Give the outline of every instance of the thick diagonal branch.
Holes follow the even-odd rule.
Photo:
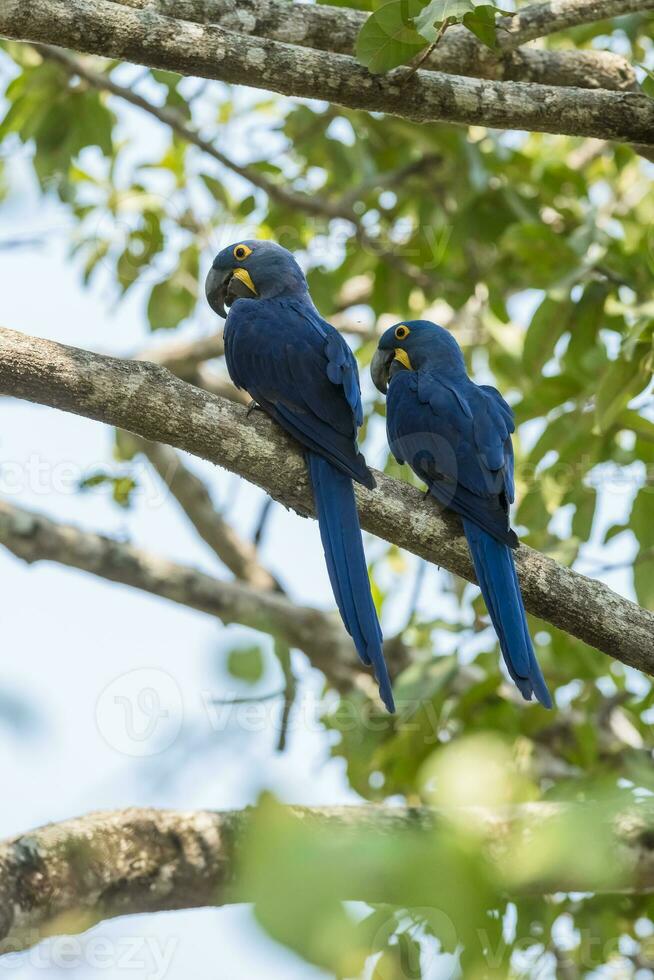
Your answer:
[[[68,932],[87,929],[104,919],[131,914],[222,905],[251,898],[237,878],[255,811],[179,811],[138,808],[115,812],[100,812],[42,827],[0,843],[0,954],[28,948],[63,926]],[[654,834],[654,813],[646,807],[603,818],[595,808],[552,803],[529,803],[511,807],[442,809],[367,806],[310,808],[287,807],[289,830],[311,827],[315,834],[336,839],[351,850],[348,867],[334,866],[331,887],[341,890],[343,899],[382,903],[425,906],[426,890],[417,884],[418,892],[400,875],[389,848],[369,847],[372,839],[392,835],[401,861],[403,843],[415,842],[428,851],[438,845],[439,832],[455,825],[468,827],[483,862],[496,871],[498,884],[510,877],[516,851],[532,854],[533,840],[548,842],[553,870],[549,873],[537,860],[529,863],[521,880],[508,885],[511,894],[541,894],[556,891],[654,891],[654,862],[651,845]],[[611,844],[610,866],[603,878],[594,861],[570,862],[566,850],[566,827],[578,825],[591,819],[594,830]],[[356,849],[364,834],[367,847]],[[305,871],[310,888],[312,868]]]
[[[12,0],[5,0],[0,8],[0,35],[18,40],[57,44],[83,51],[195,76],[213,78],[297,97],[325,99],[348,107],[388,113],[419,122],[437,121],[595,137],[652,146],[654,142],[654,101],[641,93],[597,91],[514,82],[496,82],[419,70],[407,86],[405,68],[383,76],[373,76],[350,57],[242,35],[212,25],[204,26],[134,9],[106,0]]]
[[[634,70],[627,60],[610,52],[596,51],[553,51],[529,49],[511,50],[521,43],[517,30],[500,30],[498,38],[499,51],[494,51],[483,45],[465,28],[450,28],[426,61],[425,67],[431,70],[491,79],[520,80],[558,86],[564,85],[588,88],[631,89],[637,81]],[[353,54],[358,33],[369,15],[365,11],[319,4],[290,3],[286,0],[116,0],[126,6],[204,24],[212,23],[236,32],[343,54]],[[512,17],[501,23],[513,24]],[[551,16],[549,23],[557,23]]]
[[[147,348],[135,355],[138,360],[148,360],[166,367],[183,380],[198,386],[219,396],[227,398],[238,403],[247,405],[251,399],[246,393],[236,388],[226,374],[222,374],[210,369],[205,362],[223,356],[225,350],[221,333],[192,340],[174,340],[160,346]]]
[[[313,514],[313,502],[302,454],[297,444],[260,412],[248,418],[243,408],[184,383],[160,366],[108,357],[0,328],[0,392],[68,411],[128,430],[147,439],[170,444],[221,465],[265,489],[274,498],[304,514]],[[515,553],[527,609],[546,620],[622,662],[654,674],[654,614],[617,595],[603,583],[592,580],[523,545]],[[447,512],[440,514],[430,500],[425,501],[418,490],[378,472],[375,492],[356,488],[362,527],[405,549],[474,581],[474,572],[459,520]]]

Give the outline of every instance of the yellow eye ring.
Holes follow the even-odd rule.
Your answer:
[[[251,248],[244,244],[240,244],[235,247],[233,252],[234,256],[237,260],[241,261],[247,258],[252,252]]]
[[[408,336],[410,332],[409,328],[406,325],[402,324],[395,329],[395,335],[396,339],[400,340],[404,340]]]

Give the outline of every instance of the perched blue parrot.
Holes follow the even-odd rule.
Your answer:
[[[447,330],[426,320],[406,321],[388,329],[381,338],[370,368],[375,386],[387,396],[387,433],[391,451],[400,464],[406,461],[428,487],[428,491],[440,505],[460,514],[481,589],[510,675],[527,701],[534,695],[547,708],[553,704],[534,652],[512,554],[519,541],[509,524],[509,507],[514,498],[514,464],[511,434],[515,428],[512,410],[494,387],[475,384],[467,375],[463,355],[457,342]]]
[[[211,308],[226,320],[224,335],[226,364],[232,380],[304,447],[329,577],[339,611],[363,663],[374,668],[382,700],[390,712],[395,711],[391,686],[383,654],[382,635],[370,587],[352,480],[372,489],[376,483],[357,446],[357,432],[363,420],[357,363],[348,345],[335,328],[321,318],[310,297],[305,276],[291,253],[271,241],[246,240],[223,249],[216,257],[206,280],[206,295]]]

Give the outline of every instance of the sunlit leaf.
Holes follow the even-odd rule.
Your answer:
[[[425,42],[413,25],[413,18],[420,9],[420,0],[391,0],[373,12],[362,27],[357,38],[356,53],[358,60],[373,73],[385,72],[409,61],[425,46]]]

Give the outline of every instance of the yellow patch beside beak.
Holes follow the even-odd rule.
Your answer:
[[[243,282],[254,295],[257,295],[257,291],[250,275],[248,271],[242,268],[237,268],[233,270],[233,276]]]
[[[397,360],[405,367],[410,370],[413,370],[411,362],[409,357],[405,350],[400,348],[396,348],[394,352],[395,360]]]

